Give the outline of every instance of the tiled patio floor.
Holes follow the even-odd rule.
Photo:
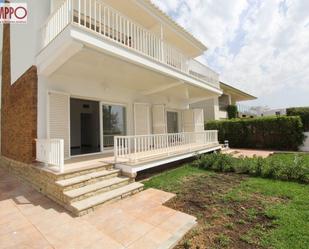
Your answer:
[[[0,169],[0,248],[37,248],[41,249],[54,248],[76,249],[81,248],[93,249],[98,248],[106,249],[127,248],[145,249],[162,248],[172,248],[175,244],[195,223],[195,218],[186,214],[174,210],[161,205],[173,196],[172,194],[150,188],[131,197],[114,203],[103,206],[94,212],[82,217],[72,217],[65,210],[24,183]]]

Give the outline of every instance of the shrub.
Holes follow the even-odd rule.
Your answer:
[[[230,155],[218,153],[211,154],[207,154],[202,156],[192,163],[193,165],[204,169],[209,169],[214,170],[218,172],[234,172],[244,174],[248,174],[254,176],[260,176],[265,178],[269,178],[285,180],[291,180],[309,183],[309,164],[305,161],[303,156],[297,154],[287,157],[283,155],[278,155],[271,156],[267,158],[255,157],[251,158],[245,157],[235,158]]]
[[[235,159],[232,157],[228,155],[222,154],[218,154],[220,155],[219,157],[217,153],[211,153],[213,154],[209,154],[203,155],[198,158],[193,163],[194,166],[200,167],[206,169],[211,169],[220,172],[227,172],[234,171],[233,162]]]
[[[228,105],[226,111],[227,109],[228,119],[232,119],[237,118],[238,109],[236,105]]]
[[[248,119],[237,119],[221,121],[212,121],[205,124],[207,130],[219,130],[219,140],[222,144],[226,140],[228,140],[231,147],[238,148],[255,148],[264,149],[287,150],[298,150],[298,147],[303,144],[305,137],[303,133],[303,126],[300,117],[290,116],[282,116],[278,117],[263,117]]]
[[[301,120],[302,120],[303,126],[305,131],[309,131],[309,107],[301,107],[297,108],[288,108],[287,111],[287,115],[290,116],[300,116]]]

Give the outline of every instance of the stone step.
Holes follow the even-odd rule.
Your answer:
[[[82,175],[99,171],[104,170],[109,170],[114,168],[114,165],[112,164],[108,164],[100,162],[95,162],[97,163],[93,163],[86,165],[84,165],[79,167],[74,165],[74,168],[70,169],[67,168],[64,173],[62,173],[57,176],[57,180],[62,180],[71,178]]]
[[[89,197],[108,191],[121,187],[130,183],[130,178],[120,176],[122,177],[115,177],[104,180],[84,186],[79,188],[66,191],[64,191],[64,194],[69,204],[70,203],[71,203],[82,200]]]
[[[65,191],[82,187],[95,182],[102,181],[103,179],[107,179],[118,176],[120,174],[120,170],[118,169],[112,169],[108,170],[102,170],[86,174],[84,174],[74,177],[62,180],[59,180],[54,183],[61,188],[65,189],[63,190]]]
[[[142,190],[144,185],[138,182],[134,182],[125,186],[106,192],[90,197],[80,201],[74,202],[71,205],[72,210],[76,215],[80,216],[92,211],[97,207],[107,202],[109,202],[113,200],[118,200],[120,199],[136,193]]]

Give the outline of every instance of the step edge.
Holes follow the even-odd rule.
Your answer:
[[[113,163],[109,163],[104,165],[104,163],[96,165],[94,164],[95,165],[90,165],[89,167],[87,166],[83,168],[83,167],[77,169],[73,169],[66,171],[62,173],[60,173],[56,176],[59,177],[68,176],[68,175],[76,173],[81,172],[92,170],[100,168],[104,168],[113,166],[114,165]],[[64,166],[65,168],[65,165]]]
[[[64,190],[63,194],[70,199],[73,199],[81,196],[85,194],[91,193],[91,192],[105,188],[121,183],[128,181],[130,181],[130,178],[127,177],[115,182],[108,185],[102,186],[96,189],[94,189],[84,192],[84,193],[72,196],[67,193],[72,191],[74,191],[78,189],[84,188],[89,186],[98,184],[103,182],[104,180],[102,182],[98,182],[92,183],[86,186],[81,187],[76,189],[65,191]]]
[[[144,185],[140,183],[139,184],[131,183],[136,185],[138,185],[133,188],[127,191],[122,192],[109,198],[107,198],[104,200],[103,201],[101,200],[94,205],[87,205],[86,207],[82,208],[80,208],[76,207],[76,203],[77,204],[80,202],[82,202],[88,199],[93,198],[93,196],[83,200],[72,203],[71,206],[75,211],[76,212],[81,212],[88,209],[98,205],[106,202],[113,199],[118,197],[126,193],[137,190],[143,187]],[[103,195],[107,193],[108,192],[100,194],[101,195]],[[118,190],[116,189],[114,190],[110,190],[113,191]],[[126,186],[128,186],[127,184]],[[123,188],[122,186],[121,188]],[[119,187],[118,189],[120,189]]]
[[[60,182],[79,177],[89,175],[96,173],[101,172],[101,171],[92,172],[88,174],[78,176],[61,180],[55,181],[55,184],[60,187],[66,187],[70,186],[87,181],[93,179],[104,176],[107,176],[112,174],[119,173],[120,171],[120,169],[113,169],[113,170],[105,172],[105,174],[99,175],[95,177],[88,177],[82,180],[74,182],[75,183],[65,184],[60,184]],[[104,171],[103,169],[102,171]]]

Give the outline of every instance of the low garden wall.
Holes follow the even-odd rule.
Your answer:
[[[264,117],[245,119],[235,119],[220,121],[214,121],[208,122],[205,126],[206,130],[219,130],[219,139],[220,143],[225,143],[223,142],[228,139],[230,147],[237,148],[251,148],[260,149],[283,150],[297,150],[303,144],[305,137],[303,133],[304,129],[302,123],[301,118],[297,116],[281,116],[277,117]]]

